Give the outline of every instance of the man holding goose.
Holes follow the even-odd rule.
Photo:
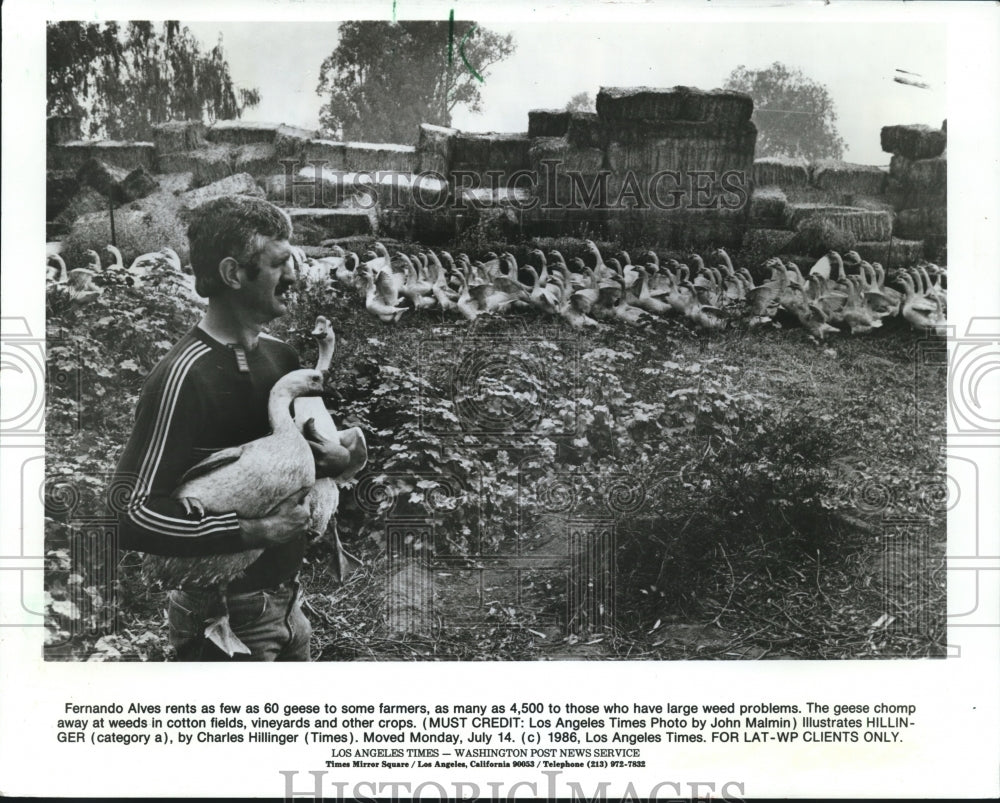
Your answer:
[[[309,660],[310,625],[301,609],[301,592],[296,579],[309,537],[317,478],[334,478],[356,471],[362,455],[318,434],[312,421],[295,424],[289,406],[297,396],[318,395],[323,388],[321,372],[301,369],[295,349],[263,332],[264,325],[288,312],[285,294],[296,283],[290,219],[281,209],[257,197],[218,198],[199,207],[188,232],[197,292],[209,300],[205,316],[164,357],[147,378],[137,408],[135,424],[117,469],[118,478],[133,484],[129,503],[119,517],[120,547],[146,553],[146,572],[170,587],[168,614],[170,637],[180,660]]]

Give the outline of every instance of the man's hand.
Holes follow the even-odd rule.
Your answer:
[[[286,499],[267,516],[255,519],[239,519],[240,529],[248,548],[264,548],[286,543],[307,534],[308,527],[311,517],[311,510],[306,502],[310,488],[303,488]]]
[[[309,418],[303,426],[303,434],[312,449],[315,461],[317,477],[335,478],[341,475],[351,466],[351,454],[338,440],[325,438],[316,429],[314,418]]]

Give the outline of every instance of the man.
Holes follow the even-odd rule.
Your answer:
[[[138,403],[135,424],[116,473],[135,483],[127,509],[118,517],[122,548],[170,556],[198,556],[264,549],[259,558],[239,577],[229,583],[226,601],[231,629],[251,652],[232,657],[253,660],[309,660],[310,625],[301,610],[301,596],[296,577],[304,555],[309,511],[294,497],[264,519],[240,519],[233,513],[192,516],[171,495],[185,471],[217,450],[246,443],[270,433],[266,407],[271,388],[281,376],[301,366],[293,348],[261,331],[265,324],[288,311],[284,297],[296,280],[292,256],[290,220],[282,210],[259,198],[234,197],[215,199],[199,207],[188,232],[197,292],[208,299],[208,309],[201,321],[179,341],[149,374]],[[168,614],[170,637],[180,660],[226,660],[230,657],[205,636],[205,625],[219,601],[217,588],[183,588],[170,591]],[[326,442],[312,441],[317,476],[337,476],[344,470],[343,451]]]

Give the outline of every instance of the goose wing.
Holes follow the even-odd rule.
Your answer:
[[[225,466],[238,461],[243,454],[245,447],[241,445],[220,450],[188,469],[180,479],[179,486],[205,475]]]

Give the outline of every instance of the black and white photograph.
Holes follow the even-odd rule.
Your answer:
[[[4,51],[23,25],[32,136],[17,132],[18,107],[4,99],[3,563],[0,643],[22,638],[26,663],[8,672],[61,688],[34,716],[39,748],[86,764],[111,755],[145,767],[189,756],[193,768],[259,761],[228,789],[220,780],[198,794],[343,797],[424,796],[719,797],[994,793],[997,641],[1000,601],[996,506],[998,351],[995,112],[999,18],[991,3],[586,4],[539,6],[392,2],[371,6],[306,3],[212,4],[4,4]],[[955,728],[980,735],[957,763],[940,747]],[[156,794],[192,793],[192,781],[175,778]],[[761,761],[790,767],[784,781],[765,774]],[[332,667],[201,667],[275,662]],[[4,55],[5,89],[23,67]],[[945,783],[948,764],[966,769],[966,782]],[[950,702],[929,690],[947,682]]]

